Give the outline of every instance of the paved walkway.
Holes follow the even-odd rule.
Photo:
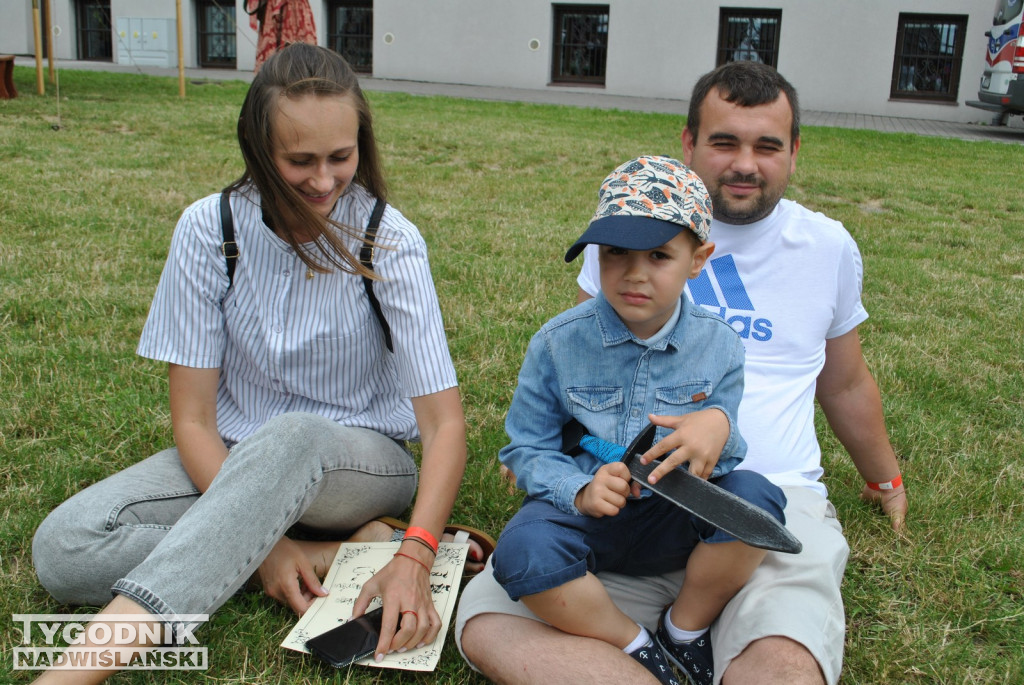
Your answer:
[[[362,79],[361,83],[366,90],[398,91],[416,94],[448,96],[499,101],[517,101],[636,111],[686,114],[689,102],[681,100],[618,96],[585,89],[555,89],[537,90],[369,79]],[[984,140],[1024,145],[1024,122],[1018,117],[1011,118],[1010,126],[997,127],[976,123],[946,122],[929,120],[802,110],[801,125],[876,130],[886,132],[957,138],[976,141]],[[978,109],[979,121],[987,121],[992,117],[989,113]]]
[[[585,88],[547,88],[542,90],[361,78],[363,89],[374,91],[391,91],[422,95],[437,95],[494,101],[512,101],[634,111],[685,114],[688,104],[685,100],[631,97],[606,94],[598,90]],[[973,141],[990,141],[1024,145],[1024,120],[1020,117],[1011,117],[1009,125],[1000,127],[977,123],[946,122],[930,120],[804,110],[801,114],[803,125],[876,130],[886,132],[957,138]],[[104,62],[57,61],[57,69],[99,70],[129,73],[140,73],[178,78],[177,68],[145,67]],[[252,80],[252,73],[243,71],[210,69],[186,69],[186,78],[190,81],[219,80]],[[18,57],[14,62],[19,66],[35,66],[34,58]],[[990,121],[991,114],[977,109],[979,123]]]

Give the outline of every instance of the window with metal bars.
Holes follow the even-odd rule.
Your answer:
[[[553,5],[554,15],[554,35],[551,80],[555,83],[575,83],[605,85],[609,21],[609,7],[605,5]]]
[[[78,49],[78,59],[98,61],[112,61],[113,55],[111,13],[110,0],[79,0],[76,4]]]
[[[371,74],[373,70],[372,48],[373,40],[373,7],[372,0],[327,0],[328,17],[327,38],[329,47],[344,57],[356,73]]]
[[[782,13],[781,9],[764,9],[720,8],[719,33],[716,66],[731,62],[744,60],[760,62],[774,67],[778,65],[779,42]]]
[[[949,102],[957,102],[967,19],[965,15],[932,15],[900,13],[890,93],[891,98]]]
[[[196,0],[196,6],[199,54],[199,66],[206,68],[236,68],[236,27],[235,0]]]

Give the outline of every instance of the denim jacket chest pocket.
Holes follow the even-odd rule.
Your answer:
[[[604,386],[592,386],[590,387],[571,387],[566,389],[567,404],[570,413],[594,435],[617,435],[616,430],[623,410],[624,398],[624,391],[622,387]]]
[[[710,381],[702,380],[694,380],[680,385],[656,388],[654,413],[658,415],[677,416],[697,411],[704,408],[706,401],[712,395],[713,386]]]

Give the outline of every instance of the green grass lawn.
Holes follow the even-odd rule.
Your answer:
[[[884,518],[858,500],[861,479],[823,421],[819,422],[828,487],[852,547],[844,587],[848,623],[844,683],[1024,683],[1024,391],[1024,246],[1024,156],[1017,146],[855,130],[807,128],[788,196],[845,223],[861,247],[866,267],[863,299],[872,317],[860,327],[865,354],[882,390],[890,433],[902,465],[911,505],[906,536],[895,536]],[[20,98],[0,102],[0,571],[0,673],[8,673],[20,633],[7,614],[65,612],[43,591],[32,572],[31,535],[48,511],[83,487],[171,444],[164,365],[138,358],[134,351],[178,215],[193,200],[219,190],[242,172],[233,128],[247,86],[241,82],[190,84],[186,100],[178,99],[176,79],[61,71],[61,101],[34,95],[34,71],[15,68]],[[520,501],[498,481],[496,452],[504,443],[503,420],[528,339],[543,322],[575,301],[577,267],[560,258],[592,216],[598,184],[615,165],[640,154],[680,154],[681,116],[370,93],[394,204],[417,224],[427,240],[468,418],[470,462],[453,518],[498,533]],[[211,654],[208,677],[222,683],[484,682],[465,667],[450,639],[438,672],[419,675],[359,668],[340,674],[277,646],[294,621],[288,610],[256,594],[232,599],[199,635]],[[204,675],[139,673],[117,675],[114,683],[199,682]],[[26,683],[34,674],[20,671],[4,678]]]

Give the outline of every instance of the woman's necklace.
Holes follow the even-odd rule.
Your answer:
[[[314,271],[309,267],[307,267],[306,274],[306,280],[310,280],[313,279],[314,275]]]

